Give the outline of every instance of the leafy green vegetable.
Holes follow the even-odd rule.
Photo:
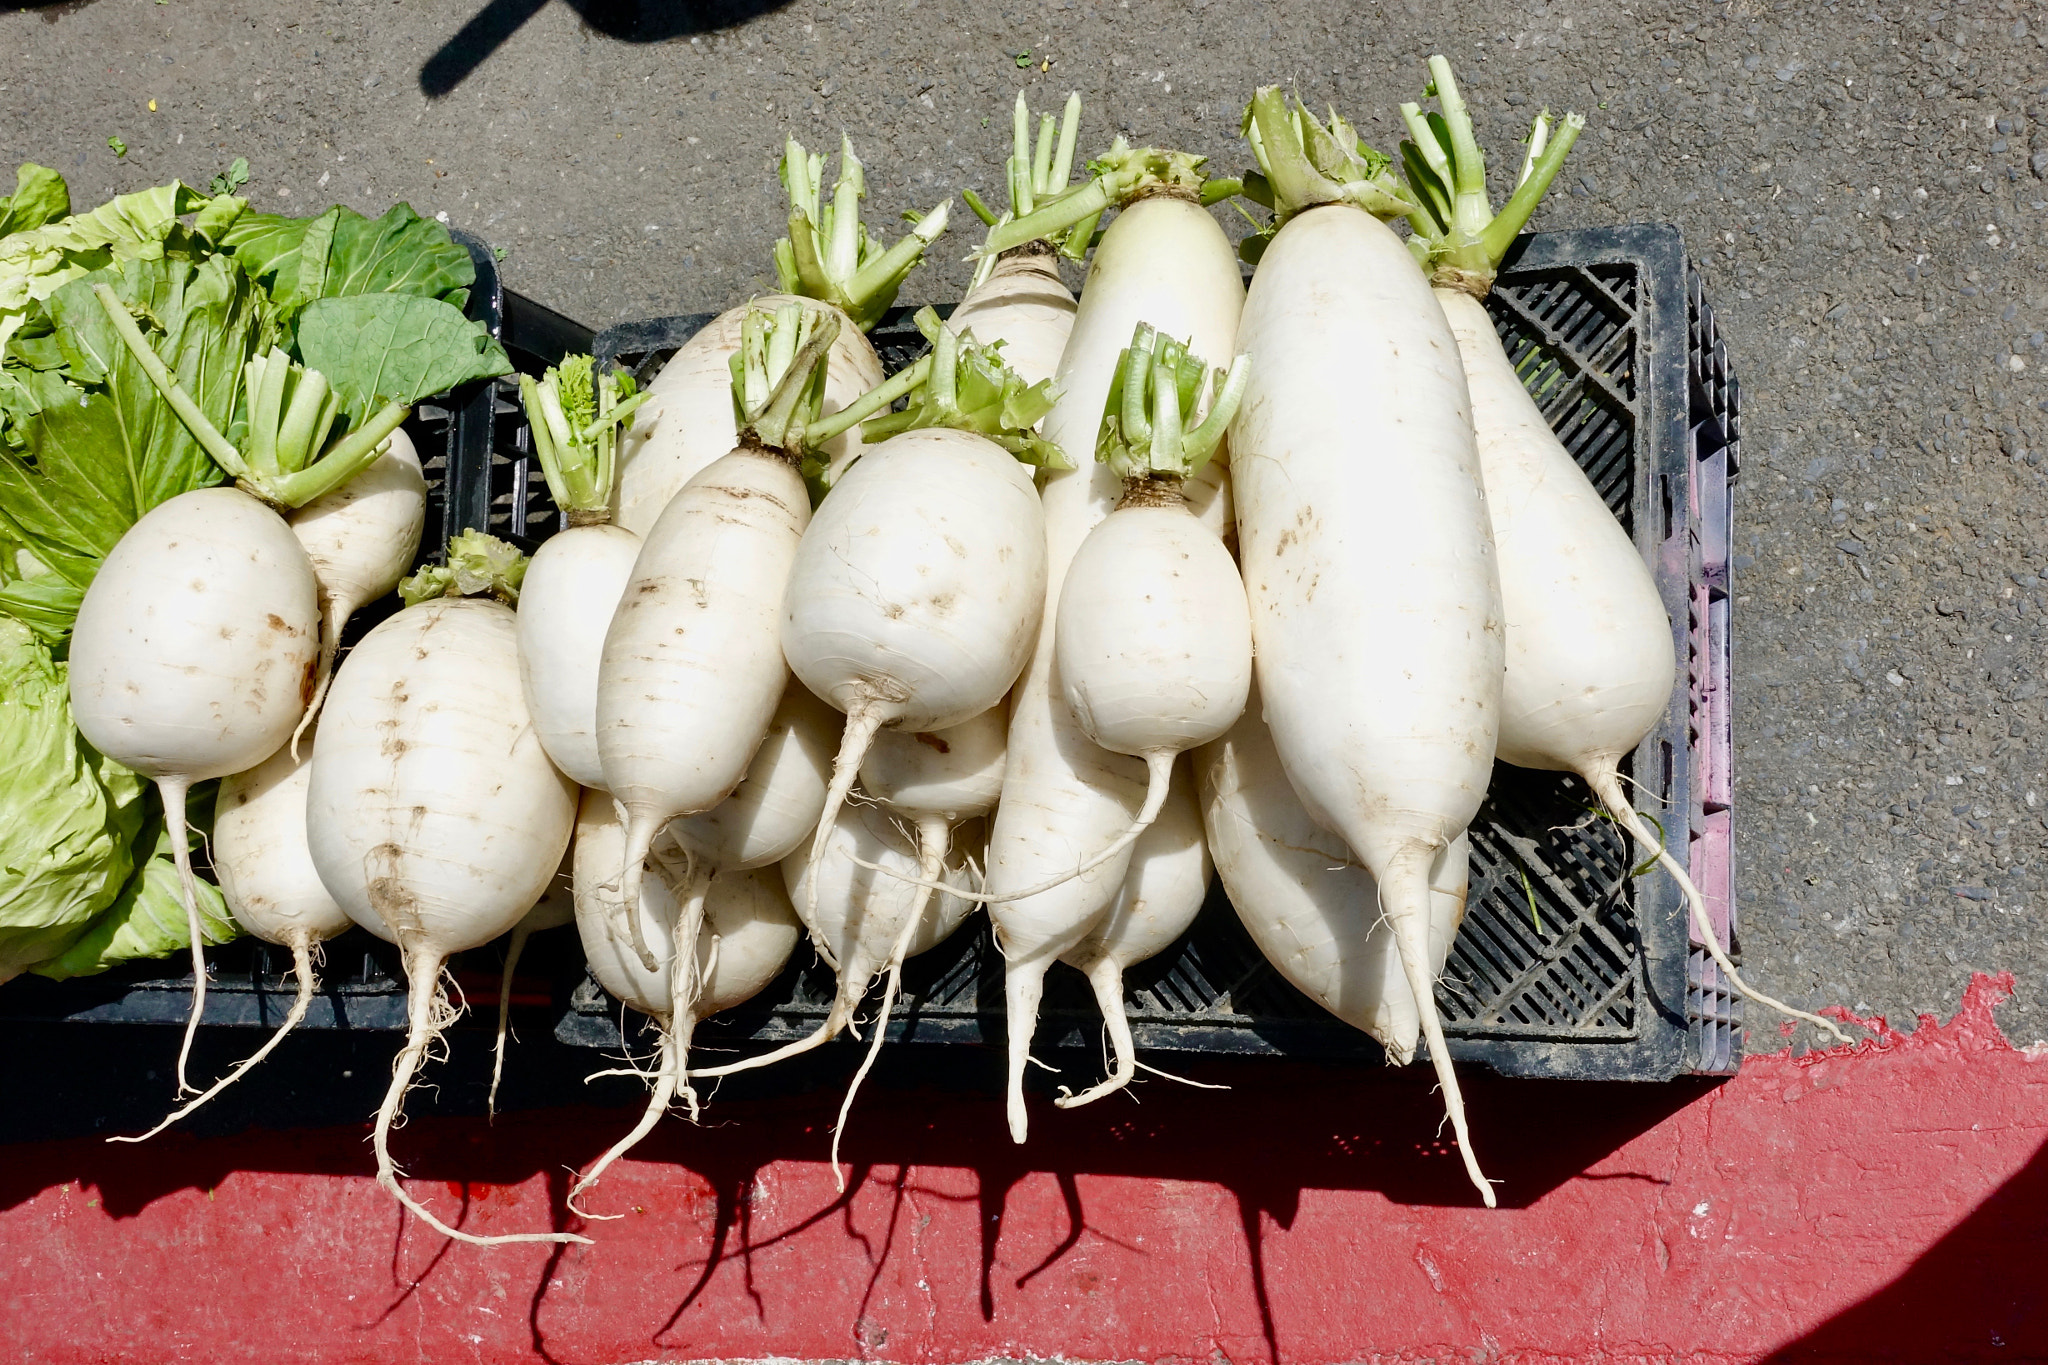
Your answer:
[[[107,141],[107,145],[115,154],[117,158],[125,158],[128,150],[127,144],[117,135],[111,135]]]
[[[166,825],[159,806],[151,802],[150,817],[135,845],[137,851],[148,849],[148,857],[127,880],[118,896],[61,955],[31,968],[36,974],[57,980],[97,974],[127,961],[163,958],[190,950],[190,936]],[[241,934],[217,887],[200,878],[197,887],[202,936],[209,946],[227,942]],[[194,812],[212,812],[212,783],[195,789],[191,802]],[[195,850],[210,831],[210,820],[206,828],[194,827],[189,833]]]
[[[454,242],[445,227],[400,203],[374,221],[339,205],[312,219],[265,214],[244,215],[225,233],[223,248],[235,253],[251,277],[261,281],[288,312],[320,298],[377,293],[407,294],[439,299],[459,309],[464,306],[476,273],[467,249]]]
[[[74,729],[69,708],[66,671],[21,623],[0,618],[0,752],[6,755],[6,780],[0,783],[0,982],[61,952],[117,895],[133,870],[132,846],[144,821],[146,783],[134,773],[95,752]]]
[[[216,196],[231,194],[249,181],[249,164],[246,158],[236,157],[226,172],[215,175],[209,185],[209,192]]]
[[[92,288],[105,282],[139,317],[160,357],[209,418],[224,431],[234,427],[243,363],[267,341],[270,317],[261,296],[227,258],[214,257],[196,266],[181,260],[134,261],[71,283],[47,301],[72,373],[86,385],[75,400],[49,403],[22,423],[26,457],[0,446],[0,532],[27,548],[43,570],[0,587],[0,611],[18,616],[51,643],[67,638],[77,606],[104,556],[143,513],[179,494],[220,482],[222,473],[161,397],[120,340]]]
[[[511,543],[470,528],[450,540],[446,565],[428,565],[401,582],[398,591],[408,608],[443,597],[490,596],[515,607],[530,559]]]
[[[359,423],[384,400],[410,404],[473,379],[510,373],[513,367],[502,348],[483,327],[446,302],[414,295],[381,293],[319,299],[308,305],[298,319],[297,348],[303,364],[324,374],[353,423]]]
[[[23,163],[17,170],[17,182],[14,194],[0,201],[0,238],[43,226],[67,217],[71,212],[67,186],[61,175],[52,169],[32,163]]]
[[[31,302],[46,299],[71,280],[120,261],[163,258],[167,255],[203,255],[242,211],[246,202],[232,196],[211,198],[175,182],[113,199],[96,209],[0,237],[0,316],[23,310]],[[189,228],[182,220],[187,213],[196,216]]]

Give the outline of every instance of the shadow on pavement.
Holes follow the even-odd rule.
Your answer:
[[[566,0],[588,28],[620,41],[648,43],[724,29],[781,8],[788,0],[625,0]],[[419,76],[421,90],[432,99],[452,93],[550,0],[491,0],[422,65]]]

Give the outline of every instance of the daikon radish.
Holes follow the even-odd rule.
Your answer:
[[[447,958],[512,930],[545,892],[569,843],[577,805],[577,789],[553,766],[537,739],[519,680],[515,617],[510,607],[488,597],[435,596],[471,585],[511,598],[523,560],[510,547],[470,531],[451,544],[449,567],[424,571],[401,586],[410,606],[371,630],[337,671],[315,744],[306,818],[312,859],[329,893],[354,922],[401,948],[408,982],[409,1031],[374,1128],[379,1184],[422,1220],[450,1238],[480,1245],[589,1240],[568,1232],[480,1236],[450,1227],[405,1191],[389,1151],[389,1135],[421,1063],[456,1013],[439,989]]]
[[[1515,194],[1496,216],[1487,195],[1484,160],[1447,59],[1437,55],[1429,63],[1442,114],[1431,120],[1413,103],[1401,107],[1413,141],[1403,145],[1410,186],[1428,214],[1417,218],[1414,238],[1463,361],[1499,560],[1506,636],[1506,669],[1498,757],[1517,766],[1576,773],[1614,819],[1652,854],[1678,884],[1688,904],[1697,936],[1732,987],[1760,1003],[1848,1040],[1835,1023],[1759,993],[1742,981],[1715,931],[1704,900],[1683,862],[1643,820],[1621,783],[1619,767],[1682,696],[1675,696],[1677,632],[1644,559],[1582,470],[1559,441],[1505,354],[1483,303],[1502,261],[1584,126],[1581,117],[1568,113],[1553,138],[1547,113],[1535,119]],[[1682,823],[1674,834],[1683,850],[1690,838]]]
[[[886,436],[840,477],[805,533],[790,574],[781,625],[782,651],[796,677],[848,716],[813,854],[820,854],[873,738],[884,727],[915,733],[941,731],[987,711],[1003,698],[1027,660],[1044,606],[1046,539],[1039,499],[1022,458],[1053,463],[1060,454],[1028,430],[1051,404],[1042,387],[1027,390],[991,351],[956,338],[927,309],[919,317],[934,350],[912,370],[911,407],[867,423],[864,437]]]
[[[607,628],[630,578],[641,543],[638,535],[611,523],[617,428],[644,399],[627,375],[595,374],[592,357],[574,354],[537,380],[521,376],[521,394],[538,458],[553,499],[570,524],[546,540],[533,556],[522,584],[517,617],[522,685],[542,744],[557,767],[581,786],[602,788],[604,779],[595,733],[599,669]]]
[[[1325,128],[1270,86],[1256,94],[1246,124],[1279,225],[1260,257],[1236,340],[1253,368],[1232,435],[1239,534],[1265,717],[1288,778],[1316,823],[1335,832],[1375,876],[1469,1176],[1490,1207],[1496,1200],[1473,1152],[1461,1098],[1434,1004],[1428,934],[1432,871],[1478,810],[1490,780],[1499,725],[1503,664],[1500,588],[1466,385],[1451,331],[1402,242],[1373,213],[1412,204],[1379,155],[1360,148],[1348,124]]]
[[[1055,384],[1060,399],[1041,425],[1046,438],[1080,458],[1094,448],[1119,356],[1141,321],[1188,343],[1197,355],[1232,356],[1243,294],[1238,263],[1226,236],[1201,203],[1205,188],[1196,158],[1120,147],[1107,174],[991,234],[984,256],[1123,203],[1096,250]],[[1012,697],[1004,798],[995,818],[989,852],[988,891],[998,895],[1032,887],[1070,871],[1114,840],[1141,806],[1145,771],[1137,760],[1100,749],[1084,735],[1054,674],[1054,609],[1044,614],[1032,660]],[[1058,957],[1081,941],[1118,895],[1125,862],[1116,857],[1050,892],[990,908],[1004,960],[1009,1043],[1008,1119],[1012,1137],[1021,1143],[1029,1130],[1021,1084],[1045,972]],[[1079,469],[1047,473],[1041,489],[1047,529],[1047,607],[1057,607],[1075,550],[1122,496],[1121,481],[1106,466],[1088,461]],[[1213,492],[1206,498],[1206,522],[1219,533],[1227,528],[1228,498]],[[1220,478],[1226,468],[1221,450],[1205,469]]]
[[[638,906],[642,865],[657,832],[676,817],[710,810],[737,788],[766,733],[790,675],[778,634],[785,593],[811,509],[802,471],[807,419],[816,412],[824,358],[839,327],[836,318],[787,305],[773,317],[757,314],[734,385],[748,422],[735,449],[690,479],[643,542],[629,585],[605,635],[597,695],[597,739],[605,786],[620,803],[626,823],[620,905]],[[628,935],[646,971],[657,968],[635,916],[627,916]]]
[[[1290,786],[1260,711],[1256,691],[1236,726],[1220,740],[1195,753],[1208,850],[1239,918],[1268,961],[1294,986],[1345,1022],[1375,1038],[1396,1065],[1413,1061],[1421,1019],[1375,881],[1342,840],[1313,821]],[[1465,911],[1470,839],[1463,834],[1448,845],[1430,874],[1428,965],[1432,979],[1441,973]]]
[[[665,841],[653,855],[657,875],[644,881],[639,913],[643,937],[658,948],[660,965],[650,973],[613,932],[622,911],[606,885],[624,851],[625,834],[611,801],[598,792],[585,792],[578,818],[575,850],[576,920],[587,960],[599,983],[619,1001],[653,1019],[661,1038],[652,1094],[639,1123],[579,1178],[569,1197],[572,1206],[612,1164],[650,1132],[680,1092],[694,1120],[699,1102],[684,1078],[691,1035],[697,1022],[749,1000],[779,974],[802,934],[776,868],[721,870],[709,879],[692,945],[690,1001],[677,1003],[676,934],[680,912],[676,877],[682,872],[677,850]]]
[[[343,629],[356,611],[393,591],[418,556],[426,509],[426,483],[415,447],[401,426],[388,434],[374,462],[347,482],[297,508],[286,520],[311,562],[318,587],[320,614],[320,656],[314,694],[292,737],[293,747],[298,747],[319,710],[331,678],[334,659]]]
[[[298,507],[340,487],[378,459],[381,446],[411,410],[391,403],[339,441],[327,443],[339,404],[322,373],[293,364],[277,349],[247,361],[245,382],[252,396],[244,451],[220,432],[170,373],[115,292],[99,284],[94,293],[118,337],[193,437],[241,486],[195,490],[164,502],[138,520],[110,552],[84,596],[70,644],[69,686],[76,725],[99,752],[155,781],[164,801],[169,839],[188,918],[194,974],[193,1002],[176,1067],[178,1093],[190,1093],[185,1067],[204,1003],[206,968],[187,834],[185,800],[192,783],[253,769],[287,741],[313,695],[320,651],[318,593],[312,563],[276,509]]]
[[[1027,385],[1052,379],[1071,331],[1076,304],[1060,275],[1060,259],[1083,260],[1098,218],[1092,218],[982,257],[969,291],[947,320],[949,329],[987,344],[1002,343],[1004,359]],[[1052,115],[1043,116],[1034,149],[1031,138],[1029,108],[1020,90],[1013,110],[1013,152],[1005,166],[1010,205],[997,214],[969,189],[962,198],[992,228],[1033,212],[1039,205],[1069,191],[1081,103],[1078,93],[1070,94],[1056,132]]]
[[[891,248],[884,249],[859,220],[859,204],[865,196],[864,168],[842,135],[840,172],[829,202],[823,195],[823,156],[808,153],[791,137],[778,170],[790,202],[789,235],[776,244],[775,260],[781,291],[725,313],[685,343],[648,387],[649,399],[625,441],[617,524],[646,537],[670,499],[701,469],[723,456],[738,440],[727,366],[744,342],[744,318],[754,310],[774,311],[791,303],[832,314],[841,324],[829,358],[818,412],[834,414],[885,379],[880,360],[865,337],[893,302],[903,279],[947,226],[948,206],[942,201]],[[853,456],[857,442],[847,435],[820,442],[831,468]]]

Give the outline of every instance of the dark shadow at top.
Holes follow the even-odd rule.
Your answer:
[[[566,0],[588,29],[620,41],[650,43],[732,27],[782,7],[788,0]],[[451,93],[538,12],[549,0],[491,0],[422,65],[419,76],[421,90],[432,99]]]

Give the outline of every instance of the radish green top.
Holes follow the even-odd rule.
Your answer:
[[[813,424],[809,432],[814,444],[861,421],[863,442],[873,444],[912,429],[942,427],[977,433],[1008,451],[1025,464],[1059,470],[1073,467],[1059,447],[1033,429],[1056,402],[1050,379],[1029,386],[1001,359],[999,342],[981,345],[944,327],[935,310],[926,307],[913,320],[933,347],[931,352],[837,414]],[[910,400],[902,411],[886,411],[899,397]]]
[[[322,373],[294,362],[278,347],[251,357],[242,370],[247,419],[244,443],[238,447],[219,430],[168,369],[143,336],[126,304],[105,284],[93,288],[119,338],[196,441],[243,489],[275,507],[297,508],[342,485],[378,459],[380,445],[411,413],[410,405],[391,401],[346,435],[329,445],[328,435],[341,412],[342,400]]]
[[[1585,123],[1580,115],[1568,112],[1553,134],[1548,110],[1536,115],[1515,192],[1496,215],[1487,196],[1484,159],[1447,59],[1439,55],[1429,59],[1432,81],[1426,92],[1437,96],[1442,112],[1426,116],[1416,103],[1402,104],[1401,111],[1413,140],[1402,143],[1403,168],[1418,206],[1406,212],[1413,230],[1409,245],[1436,284],[1462,288],[1480,297],[1488,291],[1503,258],[1549,186]]]
[[[1248,377],[1249,357],[1238,355],[1226,374],[1206,365],[1181,343],[1140,322],[1130,345],[1118,357],[1097,442],[1097,458],[1126,480],[1154,478],[1180,480],[1193,476],[1213,456],[1238,408]],[[1207,415],[1196,426],[1188,427],[1206,393],[1209,399]]]
[[[991,210],[971,189],[964,189],[961,196],[986,226],[997,228],[1021,218],[1073,190],[1070,184],[1082,102],[1077,91],[1069,94],[1059,121],[1049,114],[1041,116],[1035,147],[1031,136],[1029,108],[1024,93],[1019,91],[1013,110],[1013,153],[1004,163],[1010,207],[999,212]],[[1100,214],[1100,210],[1030,240],[1045,240],[1060,254],[1079,261],[1093,240]],[[1000,252],[985,251],[970,287],[981,285],[989,275]],[[1013,250],[1027,243],[1013,242],[1005,249]]]
[[[1420,210],[1416,200],[1393,173],[1391,159],[1360,142],[1355,128],[1332,109],[1328,128],[1296,101],[1291,103],[1278,85],[1259,88],[1245,111],[1242,130],[1261,170],[1245,179],[1243,194],[1273,211],[1271,223],[1242,243],[1240,253],[1254,264],[1277,229],[1297,214],[1322,205],[1347,204],[1383,219],[1412,216]]]
[[[590,355],[569,355],[538,380],[521,375],[521,396],[545,479],[557,505],[575,525],[609,521],[619,430],[646,398],[629,375],[620,372],[597,374]]]
[[[529,558],[508,542],[470,528],[450,540],[446,564],[426,566],[400,583],[398,590],[407,608],[444,597],[489,596],[509,606],[516,606]]]
[[[778,170],[790,200],[789,235],[776,243],[775,261],[782,292],[826,301],[840,308],[864,330],[872,328],[893,302],[904,277],[919,263],[926,247],[946,230],[948,209],[943,201],[928,214],[915,219],[912,231],[886,250],[859,219],[859,201],[865,197],[864,167],[842,134],[840,172],[829,203],[823,196],[823,155],[809,153],[791,136]]]
[[[1207,178],[1202,171],[1207,158],[1180,151],[1150,147],[1134,148],[1120,135],[1109,150],[1088,165],[1093,178],[1074,189],[1057,192],[1057,196],[1008,222],[995,225],[976,256],[992,258],[1023,243],[1060,233],[1086,223],[1089,229],[1106,209],[1122,206],[1151,193],[1174,193],[1212,205],[1243,191],[1239,180]]]

